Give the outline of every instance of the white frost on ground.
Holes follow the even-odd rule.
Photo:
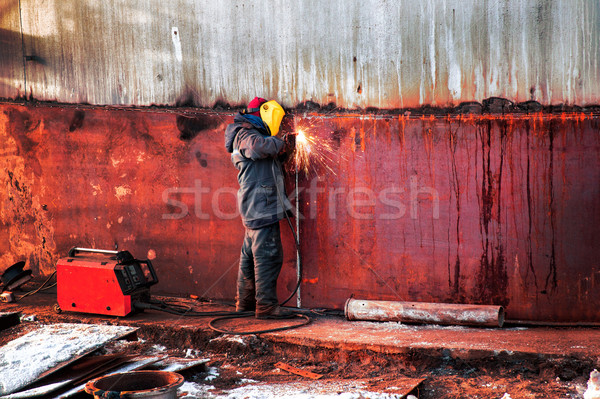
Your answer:
[[[600,374],[595,368],[591,373],[588,382],[587,389],[583,395],[584,399],[600,399]]]
[[[189,348],[187,350],[186,348],[185,358],[196,358],[200,357],[201,352],[195,349]]]
[[[213,393],[214,387],[195,383],[187,382],[179,389],[179,396],[184,395],[183,397],[187,399],[201,398],[216,399],[307,399],[315,398],[324,399],[399,399],[404,396],[399,394],[372,392],[365,390],[365,382],[361,381],[313,381],[309,382],[301,382],[249,385],[226,391],[220,394]]]
[[[37,320],[37,316],[34,314],[30,315],[23,315],[20,317],[20,321],[23,322],[34,322]]]
[[[247,346],[247,341],[250,336],[230,335],[222,335],[220,336],[210,340],[209,342],[219,342],[223,341],[228,342],[241,344],[243,346]],[[251,336],[254,337],[256,336]]]
[[[124,335],[136,329],[130,327],[80,324],[56,324],[44,326],[12,341],[0,348],[0,395],[5,395],[16,391],[36,379],[39,375],[63,362],[86,353],[101,346],[110,340]]]
[[[167,349],[165,346],[158,344],[156,344],[151,347],[152,350],[151,351],[152,354],[158,354],[163,353],[167,351]]]
[[[208,370],[208,374],[205,378],[206,381],[211,381],[216,379],[219,375],[218,369],[215,367],[210,367]]]
[[[253,384],[258,383],[258,381],[251,379],[242,378],[238,383],[239,384]]]
[[[182,397],[186,399],[201,398],[211,398],[215,396],[209,392],[215,388],[209,385],[204,385],[191,382],[184,382],[184,384],[179,388],[178,395],[184,394],[187,395]]]

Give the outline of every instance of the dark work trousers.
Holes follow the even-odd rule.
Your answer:
[[[250,311],[255,310],[259,313],[267,313],[278,305],[276,290],[276,283],[282,267],[283,259],[283,251],[280,234],[280,226],[278,222],[271,225],[256,229],[246,229],[242,247],[238,274],[236,311]]]

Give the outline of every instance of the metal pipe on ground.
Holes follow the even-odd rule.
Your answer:
[[[365,300],[351,298],[346,301],[345,308],[345,315],[348,320],[381,321],[393,321],[411,323],[473,326],[502,327],[504,323],[504,311],[503,306],[433,303]]]

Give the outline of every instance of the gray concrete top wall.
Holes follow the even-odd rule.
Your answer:
[[[10,98],[25,95],[39,99],[75,103],[126,105],[174,104],[185,98],[200,106],[212,106],[219,100],[233,105],[244,103],[256,95],[279,99],[288,107],[307,100],[349,108],[364,107],[401,108],[426,104],[445,106],[497,96],[516,101],[536,100],[544,104],[566,103],[583,105],[600,103],[600,3],[596,0],[403,0],[399,1],[371,0],[274,0],[266,2],[241,1],[143,0],[4,0],[0,10],[0,96]]]

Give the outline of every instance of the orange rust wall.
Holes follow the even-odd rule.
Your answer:
[[[600,321],[597,311],[588,304],[597,302],[598,243],[600,239],[600,147],[599,118],[588,115],[536,115],[528,116],[413,117],[353,115],[305,115],[295,120],[336,151],[329,163],[335,174],[318,165],[300,179],[301,238],[305,269],[302,298],[303,306],[340,307],[350,295],[367,298],[503,304],[510,319],[569,321]],[[130,250],[136,257],[152,257],[161,279],[156,291],[233,299],[238,254],[244,230],[235,211],[236,172],[223,147],[223,129],[232,119],[232,114],[185,110],[118,110],[106,108],[0,104],[0,134],[2,171],[0,175],[0,271],[23,258],[35,272],[50,274],[57,259],[74,245]],[[295,259],[290,231],[282,224],[286,257],[278,293],[282,299],[294,287]]]
[[[352,294],[359,298],[419,301],[498,304],[506,306],[508,319],[569,321],[600,320],[597,310],[587,305],[598,300],[597,284],[599,267],[600,217],[600,145],[599,119],[578,115],[536,115],[531,116],[474,116],[372,119],[338,118],[313,122],[321,136],[335,138],[332,142],[345,159],[340,159],[336,177],[329,175],[302,196],[302,209],[307,217],[302,224],[303,249],[307,283],[303,287],[303,303],[309,306],[339,306]],[[333,190],[342,190],[334,199]]]

